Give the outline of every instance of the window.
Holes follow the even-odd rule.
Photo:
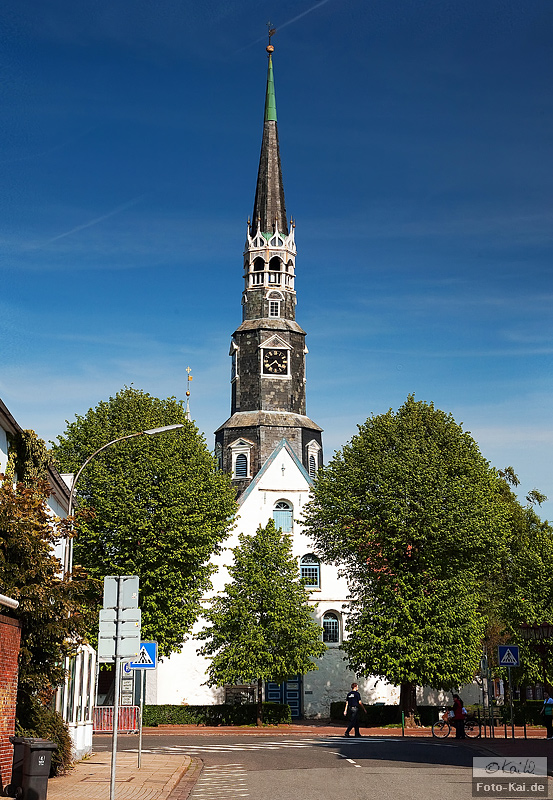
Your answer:
[[[251,451],[253,443],[244,439],[239,439],[229,446],[231,452],[232,476],[233,480],[239,480],[250,477],[250,467]]]
[[[304,585],[308,588],[320,588],[320,562],[316,555],[308,554],[301,558],[300,565],[300,577],[305,581]]]
[[[258,257],[254,259],[254,271],[263,271],[265,267],[265,263],[263,259],[264,258]]]
[[[235,477],[239,478],[243,477],[247,477],[248,473],[248,466],[247,457],[244,453],[240,453],[236,455],[235,468]]]
[[[269,317],[280,317],[280,300],[269,300]]]
[[[337,615],[333,612],[327,612],[323,617],[323,642],[328,643],[339,643],[339,620]]]
[[[293,509],[290,503],[286,501],[280,501],[275,504],[273,512],[273,519],[277,528],[281,528],[284,533],[288,533],[292,531],[293,521]]]
[[[310,478],[315,478],[318,469],[319,469],[322,453],[321,445],[317,441],[313,439],[308,444],[306,448],[306,460],[304,463],[307,469]]]

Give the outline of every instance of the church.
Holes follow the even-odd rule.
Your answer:
[[[292,538],[293,550],[327,649],[316,671],[292,677],[283,684],[266,683],[263,700],[289,703],[293,717],[328,717],[331,701],[342,700],[356,676],[347,669],[341,647],[347,610],[347,585],[334,566],[321,563],[302,527],[303,508],[308,501],[312,480],[323,463],[322,429],[306,415],[306,333],[296,320],[297,297],[295,287],[296,251],[294,222],[287,219],[278,140],[275,88],[272,61],[274,47],[269,43],[262,143],[252,217],[248,222],[243,262],[242,321],[231,336],[230,351],[231,416],[215,432],[215,452],[220,468],[231,475],[239,504],[237,524],[226,542],[226,550],[214,558],[213,595],[222,591],[229,578],[225,565],[232,556],[229,550],[237,545],[240,532],[250,536],[270,519]],[[146,702],[150,704],[205,704],[242,701],[254,702],[256,689],[252,686],[206,687],[206,660],[195,652],[200,643],[189,638],[181,653],[172,655],[147,676]],[[366,703],[398,703],[399,690],[379,680],[359,680],[362,697]]]

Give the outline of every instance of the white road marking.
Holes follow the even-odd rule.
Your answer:
[[[227,764],[221,765],[205,766],[190,796],[191,800],[232,800],[232,798],[241,798],[247,800],[249,793],[245,784],[246,771],[243,764]]]

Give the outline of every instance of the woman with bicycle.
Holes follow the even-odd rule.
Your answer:
[[[456,730],[456,739],[465,739],[465,722],[466,712],[464,708],[463,703],[458,694],[453,694],[453,719],[452,721]]]

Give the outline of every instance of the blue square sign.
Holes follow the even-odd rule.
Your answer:
[[[157,642],[141,642],[138,659],[134,662],[130,662],[129,667],[132,669],[155,669],[157,665]]]

